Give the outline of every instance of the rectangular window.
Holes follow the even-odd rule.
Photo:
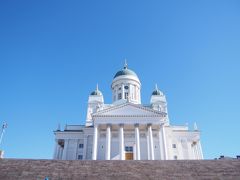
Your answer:
[[[79,144],[79,148],[83,148],[84,146],[84,144]]]
[[[118,95],[118,100],[122,99],[122,94],[120,92]]]
[[[133,152],[133,147],[129,146],[126,146],[125,149],[126,152]]]
[[[78,160],[82,160],[83,159],[83,155],[78,155]]]
[[[172,144],[172,148],[176,148],[176,144]]]
[[[177,156],[175,154],[174,159],[175,160],[177,160]]]
[[[128,94],[129,93],[125,92],[125,99],[128,99]]]

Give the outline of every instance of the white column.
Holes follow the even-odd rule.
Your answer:
[[[162,130],[160,130],[162,134],[161,136],[162,136],[163,149],[164,159],[167,160],[168,160],[168,154],[166,140],[165,128],[163,124],[160,126],[160,129]]]
[[[195,159],[193,158],[194,156],[192,148],[192,143],[188,141],[187,142],[187,149],[188,155],[188,159]]]
[[[106,147],[105,158],[106,160],[110,160],[111,156],[111,128],[110,124],[107,124],[107,128],[106,132],[107,130],[106,135]]]
[[[53,156],[53,159],[57,159],[58,153],[58,148],[59,144],[58,146],[58,140],[55,140],[55,148]]]
[[[86,135],[84,135],[84,142],[83,155],[83,159],[86,159],[87,157],[87,142],[88,136]],[[78,143],[79,145],[79,142]]]
[[[150,124],[148,124],[148,130],[150,147],[150,154],[151,160],[152,160],[156,159],[154,157],[154,149],[153,138],[152,129],[152,125]]]
[[[92,160],[97,160],[97,153],[98,139],[98,125],[95,124],[94,127],[93,144],[92,153]]]
[[[180,160],[181,160],[185,159],[183,151],[183,147],[184,139],[180,139],[178,143],[176,144],[178,151],[178,155],[177,159]]]
[[[60,147],[57,143],[57,150],[56,154],[55,159],[61,159],[59,158],[60,152]]]
[[[199,141],[197,141],[195,145],[196,157],[197,159],[201,159],[201,155],[199,147]]]
[[[164,150],[164,146],[163,148],[164,144],[163,146],[163,140],[161,126],[159,129],[159,145],[160,155],[160,159],[163,160],[165,159],[165,156],[164,153],[165,155]]]
[[[64,142],[64,146],[63,151],[62,160],[67,160],[67,153],[69,140],[67,139],[65,139]]]
[[[136,86],[135,84],[132,88],[133,88],[133,92],[134,94],[133,93],[134,96],[133,98],[136,102],[138,98],[137,99]]]
[[[57,160],[61,159],[60,156],[60,147],[61,149],[60,145],[57,150],[57,154],[56,159],[59,159]]]
[[[135,136],[136,150],[136,160],[140,160],[141,159],[140,156],[140,144],[139,129],[139,124],[135,124]]]
[[[63,159],[62,155],[63,157],[63,147],[60,146],[59,151],[59,155],[58,159],[61,159],[59,160]]]
[[[122,92],[122,99],[126,98],[125,97],[125,93],[123,92],[125,92],[124,89],[124,85],[123,83],[121,88]]]
[[[194,155],[194,159],[198,159],[196,148],[196,142],[193,142],[193,149]]]
[[[203,156],[203,155],[200,139],[198,142],[199,153],[200,155],[200,159],[204,159]]]
[[[121,124],[119,126],[119,154],[120,158],[118,159],[123,160],[125,160],[125,156],[124,145],[124,130],[123,126],[125,125]]]
[[[196,160],[194,159],[196,159],[196,155],[194,147],[195,146],[193,141],[192,143],[191,141],[191,147],[192,155],[192,159]]]
[[[146,134],[147,142],[147,153],[148,157],[147,155],[148,159],[148,160],[152,160],[151,159],[150,147],[149,136],[148,129]]]
[[[128,84],[128,98],[131,102],[132,97],[131,96],[131,86],[132,85]]]

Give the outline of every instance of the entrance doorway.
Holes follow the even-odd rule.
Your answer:
[[[133,147],[131,146],[126,146],[125,149],[125,160],[133,160]]]

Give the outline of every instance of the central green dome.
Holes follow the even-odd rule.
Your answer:
[[[124,75],[130,75],[134,76],[138,78],[137,74],[133,71],[127,68],[127,65],[125,64],[124,68],[116,73],[114,77],[114,78]]]

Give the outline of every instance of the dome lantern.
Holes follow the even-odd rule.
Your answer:
[[[113,102],[119,103],[130,102],[137,104],[139,104],[141,103],[141,99],[140,94],[141,84],[139,79],[137,75],[133,70],[129,69],[126,61],[125,59],[124,67],[116,73],[113,79],[112,85],[111,85],[113,97]]]

